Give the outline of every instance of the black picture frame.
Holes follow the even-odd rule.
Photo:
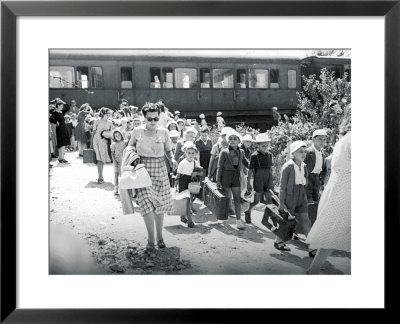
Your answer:
[[[220,309],[212,312],[201,310],[139,309],[16,309],[16,276],[16,160],[17,131],[16,118],[16,20],[18,16],[384,16],[385,22],[385,207],[385,309],[389,310],[395,307],[393,296],[398,282],[398,277],[394,267],[388,266],[391,256],[395,258],[398,254],[391,242],[399,234],[399,175],[400,77],[400,0],[393,1],[159,1],[155,2],[137,1],[106,1],[102,2],[80,1],[63,2],[57,1],[1,1],[1,192],[1,322],[10,323],[85,323],[94,322],[109,323],[113,322],[120,323],[170,322],[181,323],[220,322],[235,322],[243,313],[238,310]],[[252,310],[252,318],[259,316],[266,318],[266,310]],[[275,313],[268,309],[269,319]]]

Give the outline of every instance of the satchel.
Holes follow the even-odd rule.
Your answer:
[[[145,169],[143,164],[138,164],[135,169],[131,170],[127,170],[125,169],[122,174],[119,187],[121,189],[133,189],[149,187],[153,184],[150,177],[146,169]]]

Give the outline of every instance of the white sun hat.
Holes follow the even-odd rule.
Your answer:
[[[237,130],[231,129],[230,131],[229,129],[226,135],[226,137],[228,140],[230,136],[235,136],[239,139],[240,143],[242,141],[242,137],[241,134],[236,131]]]
[[[307,147],[306,143],[303,141],[294,141],[294,142],[290,144],[290,153],[291,157],[293,157],[293,153],[297,151],[299,148],[303,147]]]
[[[220,133],[221,137],[222,135],[226,135],[228,132],[233,131],[234,131],[234,129],[230,127],[223,127],[221,131],[221,135]]]
[[[246,134],[242,139],[242,141],[247,141],[254,142],[254,141],[251,135],[250,134]]]
[[[180,133],[178,131],[174,130],[173,130],[169,132],[169,137],[180,137]]]
[[[185,133],[190,132],[192,132],[196,134],[197,136],[198,131],[193,127],[187,127],[185,131]]]
[[[193,142],[189,141],[186,141],[182,147],[182,151],[184,152],[188,149],[192,149],[196,151],[197,153],[198,151],[198,150],[196,146]]]
[[[266,133],[261,133],[256,136],[255,142],[258,143],[267,142],[271,142],[271,140],[267,135]]]
[[[312,135],[313,139],[315,136],[328,136],[328,135],[324,129],[317,129],[319,130],[315,130],[313,133],[313,137]]]

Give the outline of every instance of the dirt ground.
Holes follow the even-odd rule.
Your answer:
[[[147,255],[143,252],[147,242],[145,225],[140,214],[123,215],[120,200],[113,195],[113,168],[111,164],[105,165],[104,172],[105,184],[97,184],[97,167],[85,165],[77,152],[69,152],[65,157],[69,164],[60,164],[54,158],[50,170],[50,251],[53,273],[126,274],[263,274],[303,274],[313,259],[308,256],[307,247],[302,240],[287,242],[292,251],[282,252],[273,247],[274,236],[261,222],[264,207],[260,203],[252,212],[253,224],[246,224],[246,230],[236,230],[235,218],[231,218],[224,224],[220,224],[215,217],[199,200],[195,200],[195,207],[199,210],[194,218],[196,225],[193,229],[180,222],[180,216],[166,216],[164,222],[164,238],[167,248],[158,250],[153,255]],[[350,254],[336,250],[325,264],[321,274],[350,274]]]

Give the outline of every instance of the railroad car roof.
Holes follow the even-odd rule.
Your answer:
[[[305,60],[318,59],[324,60],[322,59],[336,60],[340,61],[341,60],[351,60],[351,58],[349,57],[330,56],[309,56],[311,57],[306,57],[301,60]]]
[[[50,59],[81,59],[116,60],[128,60],[134,57],[138,60],[148,60],[153,61],[158,60],[179,61],[183,60],[194,61],[198,60],[211,61],[209,60],[226,62],[226,58],[242,61],[255,61],[260,60],[267,61],[272,60],[280,62],[300,62],[299,56],[293,55],[277,55],[277,51],[259,50],[184,50],[114,50],[72,49],[53,49],[49,51]]]

